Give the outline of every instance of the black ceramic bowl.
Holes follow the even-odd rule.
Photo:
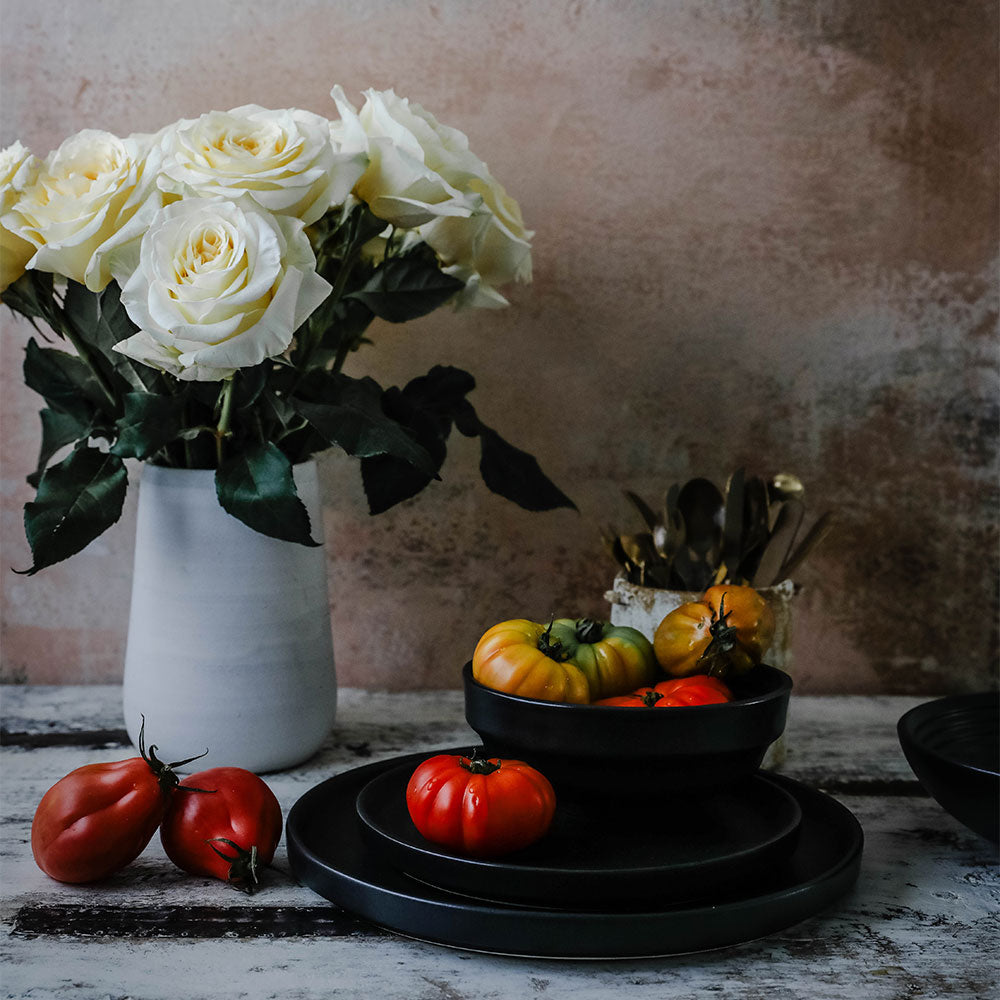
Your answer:
[[[903,715],[896,724],[899,741],[909,765],[927,792],[950,814],[970,829],[992,841],[1000,841],[1000,700],[996,693],[978,693],[943,698],[917,706]]]
[[[654,799],[662,791],[707,789],[736,781],[757,770],[767,748],[783,732],[792,684],[790,676],[775,668],[761,664],[731,685],[735,700],[724,704],[656,709],[568,704],[525,698],[496,691],[475,681],[470,662],[463,669],[466,720],[481,738],[487,755],[521,759],[538,768],[560,790]]]

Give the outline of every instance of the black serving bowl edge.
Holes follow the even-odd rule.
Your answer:
[[[897,731],[899,742],[909,765],[927,792],[951,815],[973,831],[994,842],[1000,841],[1000,698],[995,691],[945,697],[927,702],[907,711],[898,721]]]
[[[783,733],[793,681],[786,673],[763,663],[732,683],[734,701],[722,704],[654,709],[562,703],[526,698],[490,689],[473,679],[471,661],[463,669],[466,720],[479,736],[488,755],[521,759],[541,770],[559,790],[631,797],[665,791],[708,789],[739,780],[758,770],[768,746]]]

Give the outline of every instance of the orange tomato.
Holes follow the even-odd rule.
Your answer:
[[[730,585],[717,585],[708,589],[699,601],[682,604],[667,615],[658,626],[654,635],[653,647],[657,662],[668,675],[678,677],[699,673],[721,674],[743,673],[761,661],[773,638],[775,625],[773,612],[765,599],[754,588]]]

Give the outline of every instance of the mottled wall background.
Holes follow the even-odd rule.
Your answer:
[[[993,0],[649,0],[477,0],[90,1],[2,0],[2,145],[18,138],[40,155],[83,126],[129,133],[249,102],[336,114],[327,92],[338,81],[359,104],[361,89],[393,87],[468,134],[473,148],[519,200],[535,236],[535,284],[514,289],[512,309],[486,315],[443,312],[401,328],[383,327],[347,370],[398,385],[440,361],[469,369],[479,380],[473,400],[483,419],[530,452],[577,504],[580,512],[526,513],[490,494],[478,480],[475,443],[456,439],[439,485],[383,516],[368,517],[355,465],[335,454],[321,460],[340,682],[394,688],[458,686],[458,670],[484,628],[506,617],[608,612],[604,596],[615,571],[598,538],[602,523],[631,521],[622,486],[655,498],[672,482],[702,473],[721,482],[739,464],[761,472],[793,470],[806,482],[813,512],[836,508],[838,531],[799,573],[795,652],[800,692],[949,692],[995,685],[997,656],[997,6]],[[114,681],[121,675],[131,569],[135,492],[119,525],[83,553],[30,579],[9,571],[30,563],[20,519],[38,443],[38,399],[20,383],[20,362],[29,327],[2,316],[3,680],[14,682]]]

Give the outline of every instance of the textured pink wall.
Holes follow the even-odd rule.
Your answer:
[[[598,540],[602,523],[630,521],[621,486],[655,498],[671,482],[702,473],[721,481],[735,466],[798,472],[812,493],[813,511],[836,507],[840,528],[799,575],[795,649],[799,691],[938,692],[995,684],[997,653],[997,9],[992,0],[858,0],[628,3],[579,0],[256,2],[5,2],[2,36],[2,146],[18,138],[40,155],[79,127],[101,127],[123,134],[249,102],[335,114],[327,91],[338,81],[357,102],[363,87],[394,88],[460,129],[520,202],[535,236],[535,284],[514,290],[512,309],[487,315],[441,313],[405,327],[376,330],[377,346],[354,359],[349,370],[397,385],[439,361],[467,368],[477,376],[476,409],[512,441],[533,452],[581,511],[530,515],[494,497],[478,482],[475,445],[456,439],[441,484],[377,519],[367,516],[356,467],[336,454],[322,459],[338,670],[342,683],[395,688],[458,686],[457,671],[483,629],[504,617],[608,612],[603,596],[615,571]],[[120,678],[131,573],[134,491],[121,523],[85,552],[30,579],[3,570],[3,680],[18,682],[107,681]],[[2,318],[2,560],[4,567],[28,565],[20,515],[38,442],[37,398],[20,384],[20,360],[29,327]]]

